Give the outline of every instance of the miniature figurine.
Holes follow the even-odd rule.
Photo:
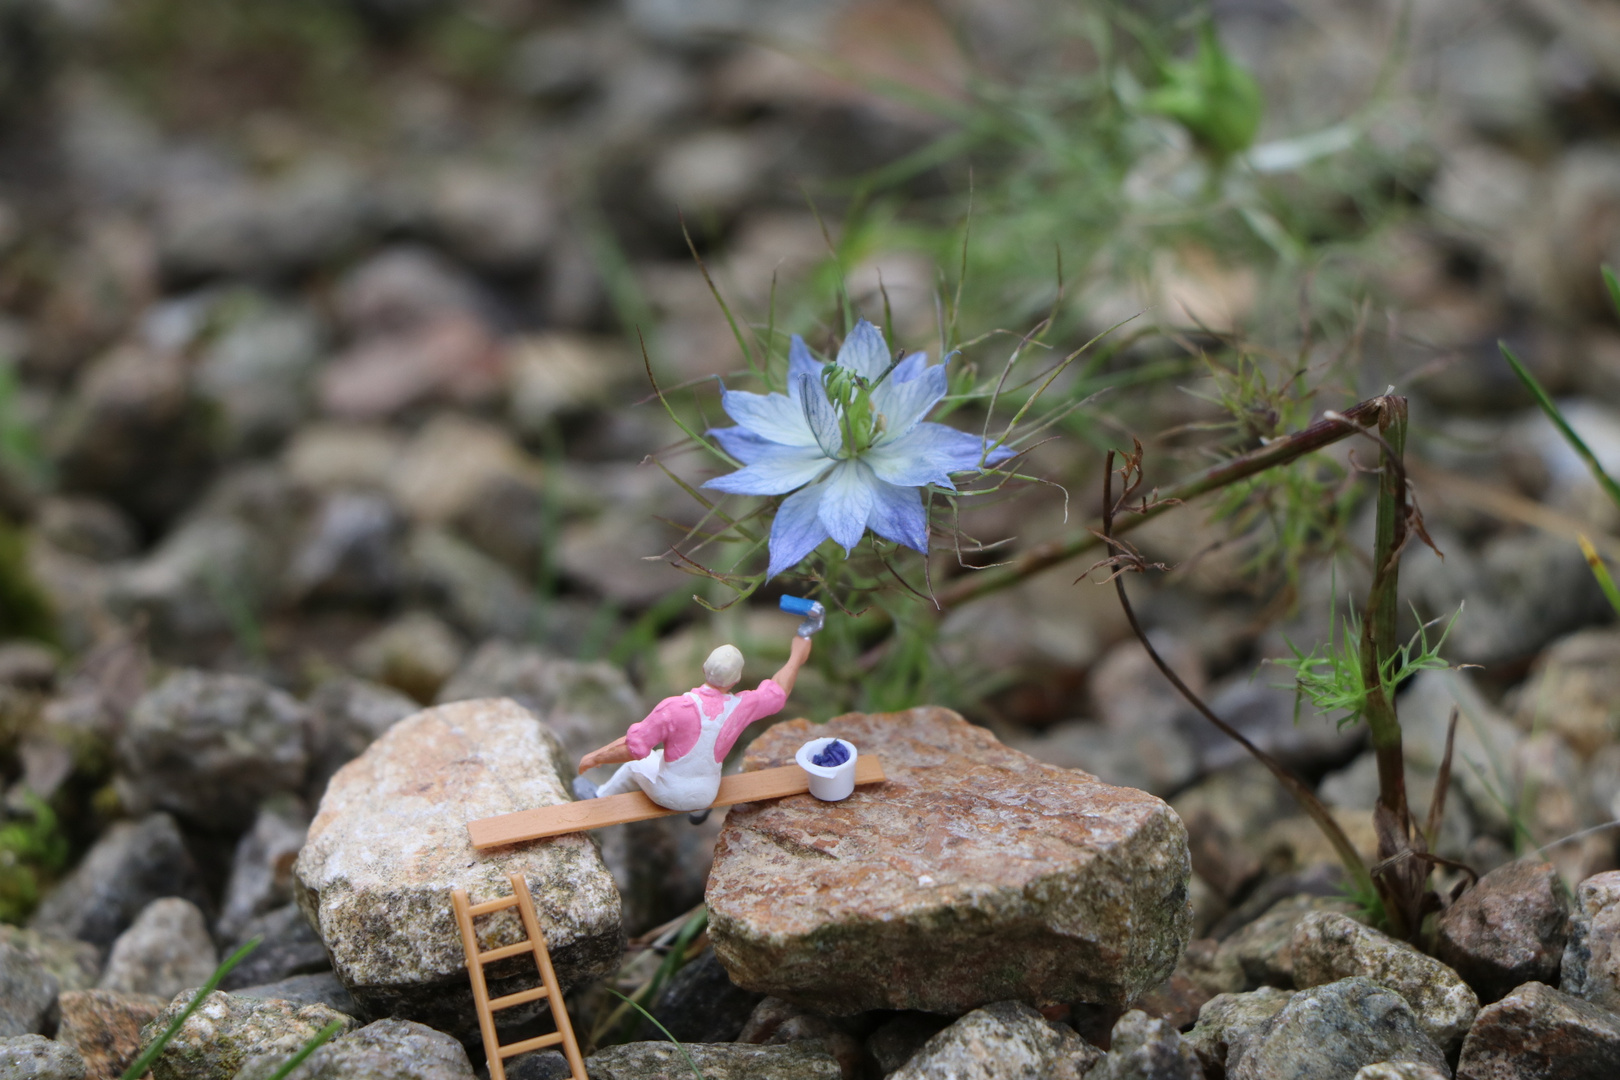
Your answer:
[[[583,757],[577,769],[582,774],[601,764],[625,762],[599,789],[582,775],[573,781],[576,798],[605,797],[640,789],[659,806],[688,813],[693,824],[703,823],[718,792],[723,761],[747,725],[781,711],[811,650],[810,634],[820,627],[820,618],[807,619],[794,638],[787,663],[756,689],[734,694],[729,692],[742,675],[743,657],[730,643],[715,649],[703,664],[705,683],[691,691],[662,700],[644,720],[632,725],[625,736]]]

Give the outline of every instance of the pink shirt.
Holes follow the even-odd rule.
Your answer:
[[[630,726],[627,733],[627,745],[636,758],[643,758],[662,742],[664,748],[664,760],[673,762],[686,755],[696,743],[701,732],[701,719],[690,697],[680,695],[663,699],[644,720]],[[722,762],[745,728],[755,721],[778,713],[786,704],[787,694],[775,680],[766,679],[757,689],[736,694],[736,705],[719,733],[715,746],[715,760]],[[694,691],[703,703],[703,717],[713,719],[723,711],[727,693],[705,684]]]

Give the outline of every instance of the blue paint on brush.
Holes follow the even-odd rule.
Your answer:
[[[850,754],[843,742],[835,740],[826,745],[823,749],[811,757],[811,762],[818,767],[833,768],[843,764],[849,760]]]

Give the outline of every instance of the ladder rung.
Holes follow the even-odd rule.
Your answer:
[[[533,1050],[543,1049],[560,1044],[564,1040],[561,1031],[525,1040],[499,1048],[498,1054],[502,1059]]]
[[[502,899],[493,900],[473,905],[469,909],[469,914],[474,917],[480,916],[516,906],[518,901],[516,895]]]
[[[487,964],[497,960],[532,952],[534,947],[532,942],[525,941],[519,943],[479,953],[478,957],[480,964]]]
[[[548,992],[544,986],[534,988],[492,999],[488,1003],[488,1007],[493,1011],[501,1010],[541,999],[547,996]]]

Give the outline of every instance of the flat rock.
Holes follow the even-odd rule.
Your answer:
[[[473,903],[510,895],[509,872],[523,873],[530,887],[559,979],[566,989],[611,973],[623,952],[619,896],[590,839],[580,833],[481,855],[470,846],[466,821],[569,801],[558,742],[530,712],[508,699],[484,699],[437,706],[402,720],[333,777],[294,869],[298,904],[319,931],[338,975],[367,1013],[413,1019],[444,1031],[471,1032],[475,1021],[463,947],[451,910],[451,889],[466,888]],[[487,966],[492,996],[527,988],[536,982],[532,960],[516,957]],[[509,910],[479,920],[480,945],[486,951],[524,938],[516,913]]]
[[[1250,992],[1218,994],[1204,1005],[1199,1014],[1198,1021],[1185,1040],[1199,1057],[1208,1076],[1220,1077],[1235,1069],[1245,1053],[1265,1031],[1272,1020],[1292,999],[1294,992],[1273,987],[1263,987]]]
[[[924,707],[896,714],[850,714],[820,726],[801,719],[771,727],[748,749],[745,770],[788,765],[800,744],[811,738],[834,734],[881,758],[889,781],[831,805],[807,795],[731,809],[717,847],[707,895],[715,951],[736,984],[838,1015],[880,1008],[958,1013],[1000,1000],[1069,1001],[1124,1005],[1169,977],[1191,934],[1187,832],[1167,804],[1141,791],[1111,787],[1082,772],[1041,764],[943,708]]]
[[[1569,938],[1562,958],[1560,988],[1568,993],[1620,1014],[1620,871],[1609,871],[1586,878],[1578,887],[1569,925]]]
[[[1087,1080],[1204,1080],[1204,1070],[1193,1048],[1183,1040],[1177,1029],[1161,1019],[1151,1017],[1139,1010],[1130,1010],[1116,1023],[1111,1033],[1111,1046],[1105,1066],[1090,1073]]]
[[[1526,983],[1499,1001],[1482,1009],[1462,1048],[1456,1074],[1457,1080],[1611,1080],[1620,1073],[1620,1016],[1540,983]]]
[[[164,1010],[168,1002],[155,996],[122,994],[113,990],[65,991],[59,999],[60,1022],[57,1034],[58,1041],[73,1047],[84,1059],[88,1080],[118,1080],[142,1048],[141,1030]]]
[[[84,1060],[74,1048],[36,1034],[26,1034],[0,1038],[0,1080],[86,1080],[86,1068]]]
[[[585,1061],[589,1080],[682,1080],[693,1075],[688,1054],[706,1080],[842,1080],[842,1073],[835,1058],[814,1041],[780,1046],[759,1046],[735,1044],[687,1044],[683,1051],[668,1041],[621,1044],[596,1053]]]
[[[106,949],[146,906],[155,899],[178,895],[203,904],[207,902],[195,865],[182,840],[176,822],[166,813],[155,813],[135,822],[119,822],[107,830],[70,874],[47,895],[31,919],[31,926],[44,933],[79,939]]]
[[[1447,1054],[1456,1051],[1480,1007],[1476,995],[1451,968],[1407,945],[1335,912],[1312,913],[1295,926],[1292,948],[1295,984],[1302,989],[1360,975],[1401,995],[1414,1010],[1423,1029]]]
[[[154,1080],[231,1080],[249,1058],[264,1054],[293,1054],[329,1023],[341,1023],[340,1035],[357,1027],[356,1019],[321,1005],[299,1005],[283,1001],[240,997],[216,991],[208,995],[151,1064]],[[190,1003],[191,993],[179,994],[141,1033],[144,1046],[156,1039]]]
[[[1439,916],[1436,955],[1460,974],[1476,990],[1484,1003],[1496,1001],[1524,982],[1556,983],[1567,938],[1566,922],[1569,912],[1565,889],[1551,864],[1521,860],[1499,867],[1483,876],[1477,884]]]
[[[1228,1080],[1352,1080],[1361,1066],[1394,1060],[1412,1060],[1445,1069],[1445,1056],[1422,1029],[1413,1010],[1400,995],[1360,976],[1297,992],[1227,1072]]]
[[[422,1025],[400,1019],[384,1019],[334,1039],[315,1050],[293,1074],[300,1080],[473,1080],[474,1073],[465,1049],[454,1038]],[[282,1053],[252,1057],[236,1074],[235,1080],[269,1080],[291,1055]]]
[[[973,1010],[928,1040],[889,1080],[932,1080],[937,1077],[951,1077],[955,1080],[1078,1080],[1103,1061],[1104,1055],[1065,1026],[1046,1021],[1035,1009],[1020,1002],[1004,1001]]]
[[[202,986],[220,962],[202,912],[187,899],[172,897],[151,902],[113,945],[101,983],[102,988],[133,994],[148,994],[168,999],[186,989]]]

